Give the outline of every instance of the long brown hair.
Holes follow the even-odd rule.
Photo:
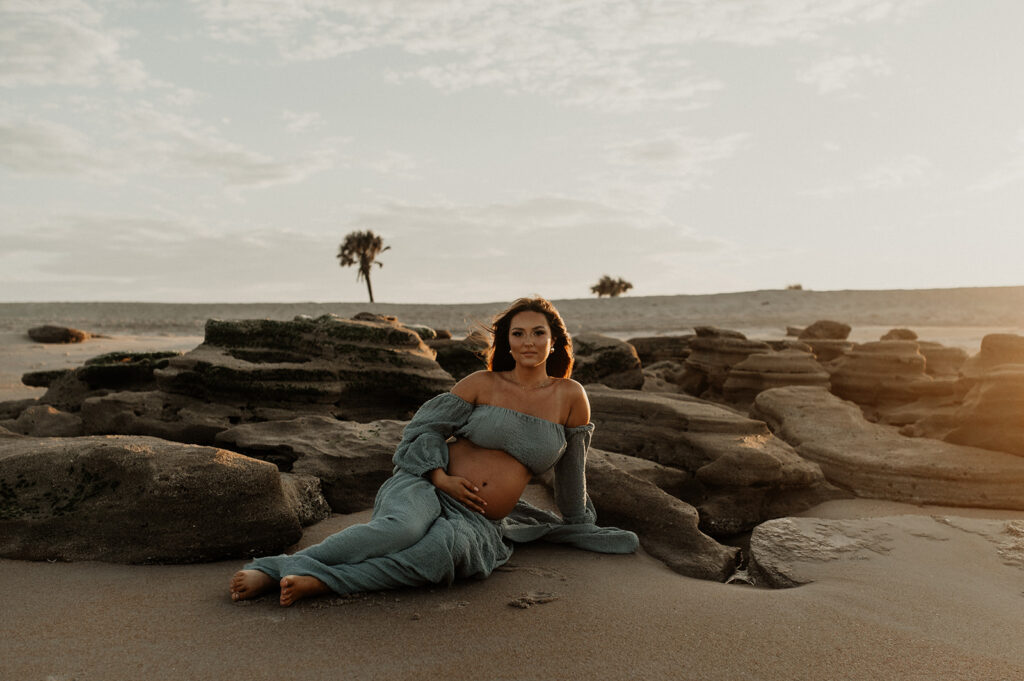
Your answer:
[[[495,316],[489,330],[492,335],[492,343],[485,353],[488,369],[492,371],[506,371],[514,369],[516,364],[510,353],[509,335],[512,318],[520,312],[531,311],[544,314],[552,333],[553,350],[547,359],[546,371],[549,376],[560,378],[568,378],[571,374],[574,362],[572,340],[558,311],[547,299],[539,297],[517,299],[506,310]]]

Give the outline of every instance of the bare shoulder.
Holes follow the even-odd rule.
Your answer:
[[[560,379],[558,386],[561,393],[563,404],[568,405],[568,414],[565,425],[569,427],[576,427],[589,424],[591,413],[590,404],[585,390],[581,384],[571,379]]]
[[[473,404],[479,403],[481,396],[489,393],[494,379],[493,372],[486,370],[479,370],[465,377],[456,383],[451,392],[464,400]]]

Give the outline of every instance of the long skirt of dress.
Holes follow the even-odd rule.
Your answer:
[[[348,528],[329,537],[320,543],[289,555],[285,554],[256,559],[244,567],[261,571],[278,580],[287,575],[307,575],[315,577],[339,594],[430,584],[449,584],[456,578],[485,577],[509,559],[513,550],[502,540],[501,530],[498,524],[471,510],[439,490],[427,479],[398,471],[382,485],[376,497],[371,522]]]

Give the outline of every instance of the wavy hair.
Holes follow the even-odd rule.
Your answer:
[[[568,378],[571,374],[574,363],[572,339],[559,313],[550,301],[542,297],[518,298],[505,310],[493,318],[489,331],[492,335],[492,342],[485,354],[488,370],[495,371],[506,371],[514,369],[516,364],[510,353],[509,336],[512,318],[521,312],[528,311],[538,312],[545,316],[552,333],[553,350],[547,359],[546,372],[549,376],[560,378]]]

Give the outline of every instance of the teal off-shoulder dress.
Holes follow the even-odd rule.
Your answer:
[[[377,492],[371,522],[350,527],[296,554],[258,558],[244,567],[259,570],[277,580],[286,575],[312,575],[339,594],[430,584],[448,584],[457,578],[484,578],[512,555],[511,543],[543,540],[606,553],[633,553],[639,544],[634,532],[596,526],[596,512],[586,492],[585,461],[594,428],[592,424],[572,428],[495,405],[474,405],[449,392],[427,400],[407,425],[393,458],[394,473]],[[473,511],[440,490],[425,477],[431,471],[449,466],[447,440],[452,434],[484,448],[505,450],[535,474],[554,468],[554,495],[561,517],[520,501],[507,517],[495,522]]]

